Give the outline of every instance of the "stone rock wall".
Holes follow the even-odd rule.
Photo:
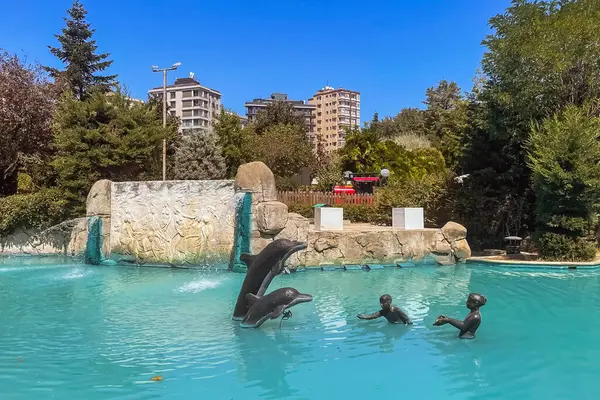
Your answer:
[[[309,229],[308,234],[308,246],[307,250],[299,254],[296,266],[314,266],[331,263],[338,264],[395,263],[405,261],[420,262],[426,259],[432,259],[443,265],[463,261],[470,256],[470,252],[467,248],[461,247],[464,239],[458,240],[452,237],[450,242],[443,236],[441,229],[406,230],[387,230],[344,231],[328,232]]]
[[[125,182],[112,184],[110,223],[110,249],[113,255],[130,255],[135,257],[137,261],[166,264],[219,264],[228,263],[233,246],[235,221],[235,210],[237,199],[234,188],[234,180],[215,180],[213,181],[185,181]]]
[[[236,191],[250,193],[252,194],[252,203],[251,214],[252,222],[251,245],[252,253],[255,254],[261,251],[267,244],[275,239],[287,226],[289,217],[287,205],[277,201],[277,192],[274,175],[270,169],[262,162],[251,162],[240,166],[237,172],[235,182],[235,187]]]
[[[112,181],[104,179],[94,183],[88,194],[86,201],[86,213],[87,217],[98,216],[102,221],[102,230],[101,234],[102,238],[102,252],[107,258],[111,252],[110,240],[111,224],[111,205]]]

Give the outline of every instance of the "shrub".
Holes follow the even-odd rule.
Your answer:
[[[600,158],[600,118],[595,116],[597,109],[569,106],[564,111],[544,120],[540,126],[533,127],[529,144],[528,162],[532,171],[533,189],[536,195],[536,236],[539,242],[540,253],[543,258],[563,260],[589,260],[595,256],[595,249],[586,239],[591,239],[595,217],[598,212],[598,198],[600,194],[600,166],[597,162]]]
[[[17,179],[18,183],[17,193],[20,194],[31,193],[35,190],[35,186],[33,180],[30,175],[23,173],[18,173]]]
[[[540,252],[545,259],[559,261],[590,261],[594,259],[596,255],[596,251],[597,247],[595,242],[591,242],[581,238],[572,238],[567,235],[549,232],[544,232],[537,240]]]
[[[406,133],[401,135],[394,138],[393,141],[397,144],[409,151],[412,151],[418,149],[431,148],[432,146],[430,140],[424,135],[416,133]]]
[[[0,198],[0,237],[5,237],[13,233],[19,228],[26,229],[46,229],[63,221],[73,217],[68,206],[68,203],[61,191],[56,189],[45,189],[38,192],[30,194],[19,194]]]
[[[409,179],[405,180],[391,179],[388,185],[377,189],[375,197],[377,211],[373,213],[372,222],[387,225],[391,224],[392,214],[392,208],[401,207],[424,207],[425,224],[435,226],[444,221],[440,221],[440,217],[443,213],[445,205],[446,196],[448,192],[448,178],[444,175],[439,174],[437,175],[426,175],[419,179]]]

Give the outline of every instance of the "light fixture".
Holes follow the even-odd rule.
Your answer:
[[[390,173],[391,172],[387,169],[385,168],[380,171],[380,175],[385,178],[389,177]]]

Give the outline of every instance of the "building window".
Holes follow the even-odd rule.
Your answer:
[[[170,112],[171,116],[176,116],[176,112],[174,111],[172,111]]]
[[[199,116],[199,111],[201,110],[196,110],[198,109],[194,110],[193,111],[193,116]]]
[[[184,91],[182,92],[182,96],[183,98],[187,98],[192,97],[192,91],[190,90],[188,91]]]
[[[170,97],[171,99],[175,99],[176,97],[176,92],[170,92]]]
[[[199,104],[199,100],[193,100],[193,106],[195,107],[199,106],[200,102]]]
[[[176,102],[175,101],[171,101],[170,103],[170,107],[173,108],[177,107],[176,106]]]
[[[193,90],[193,97],[198,97],[199,95],[199,90]]]
[[[200,124],[200,120],[198,119],[194,119],[193,121],[193,125],[195,126],[199,126]]]
[[[192,115],[192,110],[186,110],[182,111],[182,117],[191,117]]]
[[[186,101],[182,101],[182,107],[191,107],[193,103],[192,102],[191,100],[184,100]]]

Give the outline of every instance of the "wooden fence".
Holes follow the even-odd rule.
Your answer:
[[[343,205],[374,205],[374,196],[371,194],[339,194],[319,192],[300,192],[278,191],[278,197],[279,201],[285,204],[290,205],[295,204],[308,205],[312,206],[316,204]]]

